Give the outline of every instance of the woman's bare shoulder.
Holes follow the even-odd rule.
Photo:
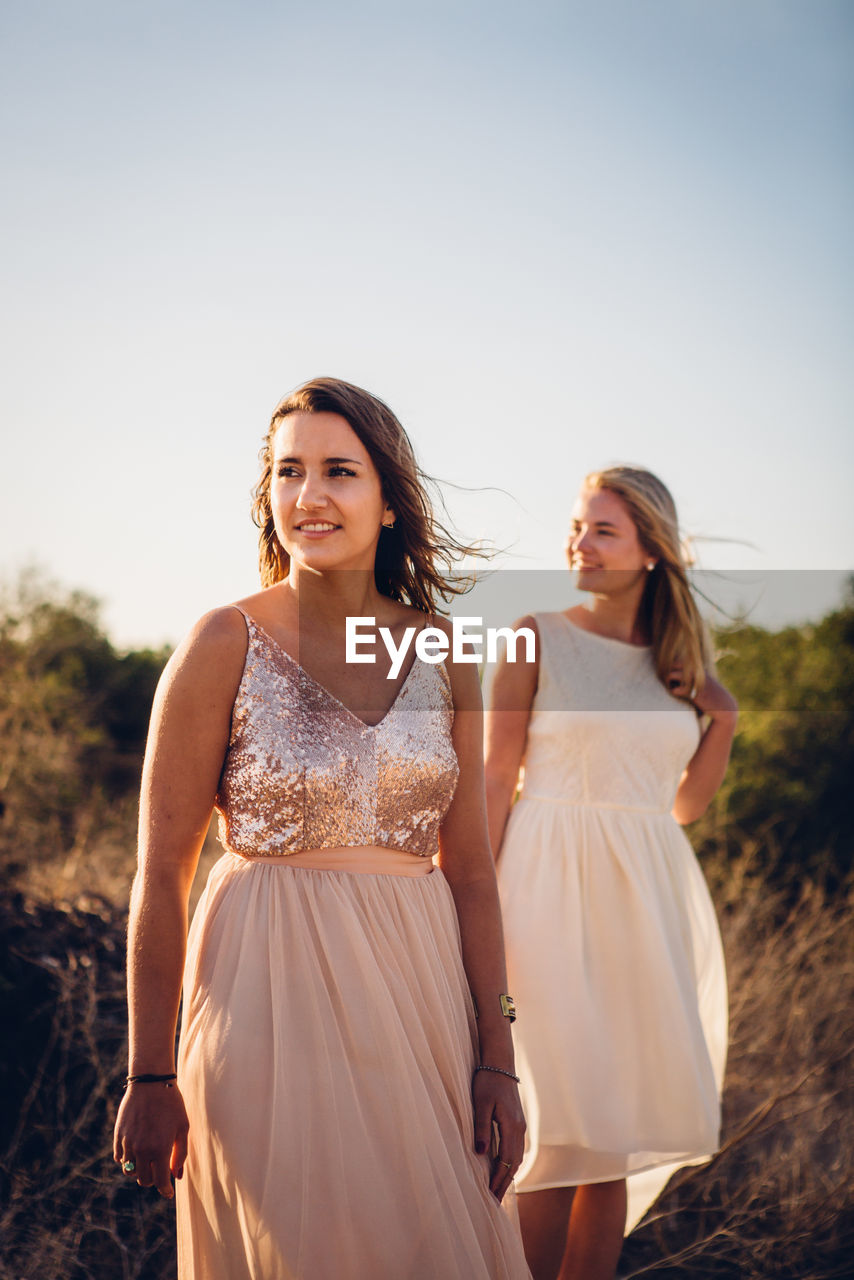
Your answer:
[[[512,629],[517,631],[523,628],[527,628],[533,630],[535,635],[539,635],[539,625],[536,614],[528,614],[522,616],[514,621],[512,625]]]
[[[249,612],[241,602],[237,604],[226,604],[213,608],[199,618],[185,638],[195,646],[227,652],[236,648],[241,648],[245,651],[247,630],[245,614]]]
[[[245,660],[248,640],[246,622],[240,608],[233,605],[224,605],[211,610],[198,619],[175,650],[167,666],[165,674],[169,683],[191,681],[200,683],[216,677],[221,685],[238,684]]]
[[[517,618],[509,629],[518,634],[514,643],[508,641],[500,652],[498,661],[486,669],[484,675],[485,702],[491,711],[519,711],[530,712],[540,679],[540,655],[542,636],[536,615],[528,614]],[[525,632],[533,634],[533,643],[529,645]]]

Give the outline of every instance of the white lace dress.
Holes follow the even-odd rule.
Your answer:
[[[516,1052],[529,1131],[526,1156],[515,1185],[523,1191],[629,1178],[628,1230],[640,1218],[678,1165],[708,1158],[719,1146],[720,1098],[727,1047],[727,990],[722,945],[712,902],[695,854],[670,812],[681,773],[698,745],[699,729],[694,711],[668,694],[655,675],[650,650],[584,632],[560,613],[536,614],[540,639],[540,678],[528,731],[522,793],[508,821],[498,868],[508,956],[509,988],[517,999]]]

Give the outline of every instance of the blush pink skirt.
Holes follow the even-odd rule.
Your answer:
[[[176,1185],[180,1280],[522,1280],[529,1276],[512,1210],[501,1207],[488,1190],[488,1161],[474,1152],[471,1085],[476,1039],[472,1004],[462,964],[456,911],[447,881],[429,860],[377,850],[360,870],[350,851],[347,871],[312,854],[251,861],[227,852],[213,869],[190,929],[178,1073],[190,1120],[189,1152],[183,1179]]]

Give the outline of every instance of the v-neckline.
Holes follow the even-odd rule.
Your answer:
[[[246,620],[308,681],[341,709],[365,730],[374,730],[379,728],[390,715],[396,706],[409,682],[415,668],[420,663],[417,655],[412,663],[391,704],[380,720],[373,724],[366,722],[348,707],[327,688],[314,677],[251,615],[244,613]]]

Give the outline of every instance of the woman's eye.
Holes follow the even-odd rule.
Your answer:
[[[334,477],[339,476],[354,476],[355,472],[351,469],[341,465],[335,465],[330,468],[329,474]]]
[[[287,477],[291,477],[297,474],[297,468],[291,464],[281,464],[277,467],[276,472],[277,476],[282,478]]]

